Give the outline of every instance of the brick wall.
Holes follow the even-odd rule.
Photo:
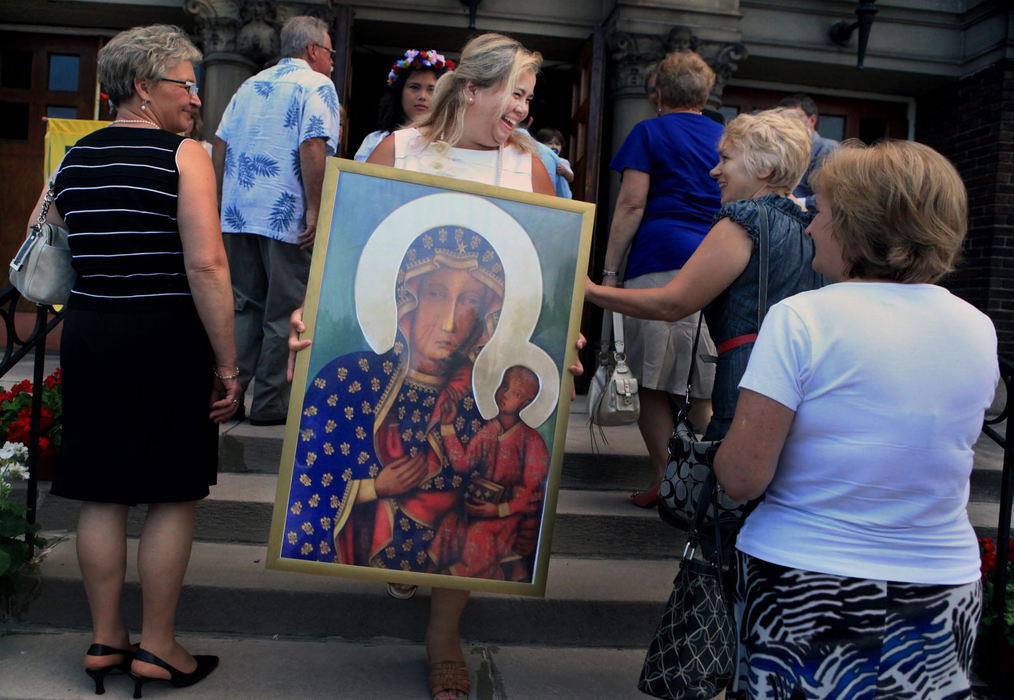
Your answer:
[[[964,79],[937,90],[918,101],[916,140],[931,146],[950,159],[961,174],[969,193],[969,232],[958,269],[942,281],[944,285],[989,315],[997,327],[1000,354],[1014,360],[1014,60],[1007,59]]]

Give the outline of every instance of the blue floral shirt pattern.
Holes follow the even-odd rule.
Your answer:
[[[299,147],[308,138],[327,138],[327,155],[335,155],[340,134],[339,99],[331,79],[311,69],[305,59],[283,58],[275,65],[246,80],[235,93],[221,120],[216,136],[227,143],[222,190],[221,215],[222,230],[226,233],[251,233],[290,243],[296,243],[298,235],[305,229],[305,199],[302,186]]]

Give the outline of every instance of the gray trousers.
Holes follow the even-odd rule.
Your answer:
[[[259,420],[284,419],[287,415],[289,387],[285,377],[288,352],[289,319],[293,310],[302,304],[305,294],[311,258],[311,253],[297,245],[274,240],[260,234],[226,234],[227,248],[235,305],[235,331],[240,379],[244,392],[253,380],[254,386],[250,417]]]

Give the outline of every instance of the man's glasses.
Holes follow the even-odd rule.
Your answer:
[[[199,86],[194,82],[175,79],[165,77],[161,77],[160,80],[166,81],[178,84],[186,88],[190,97],[198,96]]]
[[[330,49],[323,45],[318,43],[313,42],[313,45],[319,48],[323,49],[328,52],[333,62],[336,55],[336,50]]]

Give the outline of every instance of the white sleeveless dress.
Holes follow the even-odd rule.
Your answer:
[[[425,146],[425,142],[416,128],[407,128],[394,132],[395,143],[394,167],[412,171],[446,176],[530,192],[532,191],[532,155],[513,145],[508,145],[496,150],[475,150],[452,147],[440,142]]]

